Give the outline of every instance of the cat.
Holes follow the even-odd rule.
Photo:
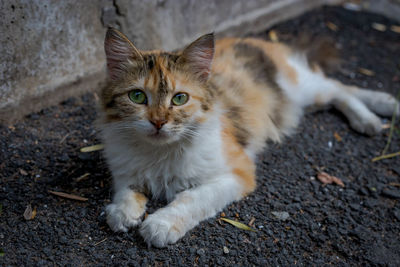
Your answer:
[[[324,52],[323,45],[307,50],[298,50],[281,43],[269,42],[252,38],[227,38],[216,41],[213,34],[203,35],[180,52],[140,51],[118,30],[111,28],[106,32],[105,49],[109,81],[101,94],[100,127],[105,148],[104,153],[113,177],[114,196],[111,204],[106,207],[107,223],[113,231],[126,231],[137,226],[141,235],[148,244],[157,247],[163,247],[176,242],[201,221],[213,216],[231,202],[237,201],[252,192],[256,187],[255,164],[257,154],[264,149],[267,140],[279,142],[296,128],[305,107],[312,105],[332,105],[345,114],[354,130],[367,135],[377,134],[383,128],[376,114],[389,117],[394,112],[400,112],[397,100],[388,94],[345,85],[326,76],[321,68],[324,59],[317,56]],[[169,204],[149,215],[142,222],[146,209],[146,204],[150,195],[154,198],[165,198]]]

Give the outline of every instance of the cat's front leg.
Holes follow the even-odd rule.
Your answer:
[[[141,223],[141,218],[144,213],[146,208],[146,204],[148,200],[144,194],[142,193],[131,190],[129,187],[125,187],[116,189],[114,197],[113,202],[106,207],[107,218],[107,222],[111,229],[116,232],[119,231],[126,232],[132,227],[136,226]]]
[[[176,198],[167,206],[158,210],[154,213],[148,216],[142,224],[140,228],[140,232],[146,242],[150,245],[157,247],[164,247],[175,242],[186,234],[186,232],[193,228],[201,221],[215,215],[219,211],[223,209],[228,204],[243,197],[243,189],[237,178],[230,173],[225,175],[221,175],[209,182],[177,194]]]

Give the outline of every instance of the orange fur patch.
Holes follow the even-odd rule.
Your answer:
[[[148,200],[146,196],[142,193],[137,192],[133,192],[133,196],[136,201],[139,205],[141,209],[144,209],[146,204]]]
[[[251,159],[248,156],[241,145],[238,144],[234,136],[232,127],[227,119],[223,117],[224,127],[222,133],[223,146],[227,161],[231,168],[233,172],[237,177],[244,188],[243,195],[247,195],[254,190],[256,186],[255,175],[255,165]]]

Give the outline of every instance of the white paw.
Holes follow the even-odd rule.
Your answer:
[[[350,124],[353,129],[360,133],[362,133],[371,136],[378,134],[382,129],[382,125],[381,121],[378,117],[371,113],[370,116],[367,117],[354,119],[350,121]]]
[[[176,217],[163,216],[160,214],[155,213],[148,216],[141,226],[139,231],[142,236],[147,243],[156,247],[161,248],[174,243],[183,236],[184,236],[186,232],[186,228],[184,224],[184,220],[182,218]]]
[[[388,117],[392,116],[394,112],[398,115],[400,114],[400,107],[399,102],[396,100],[397,99],[389,94],[381,92],[376,92],[376,95],[371,102],[369,108],[375,112],[379,115],[386,117]]]
[[[141,217],[144,211],[138,211],[124,203],[118,204],[111,203],[106,208],[107,218],[107,222],[111,229],[115,232],[126,232],[132,227],[136,226],[141,223]]]

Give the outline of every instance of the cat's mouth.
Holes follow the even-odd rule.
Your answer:
[[[151,140],[158,141],[163,141],[169,139],[170,136],[164,131],[155,131],[155,132],[148,134],[148,138]]]

